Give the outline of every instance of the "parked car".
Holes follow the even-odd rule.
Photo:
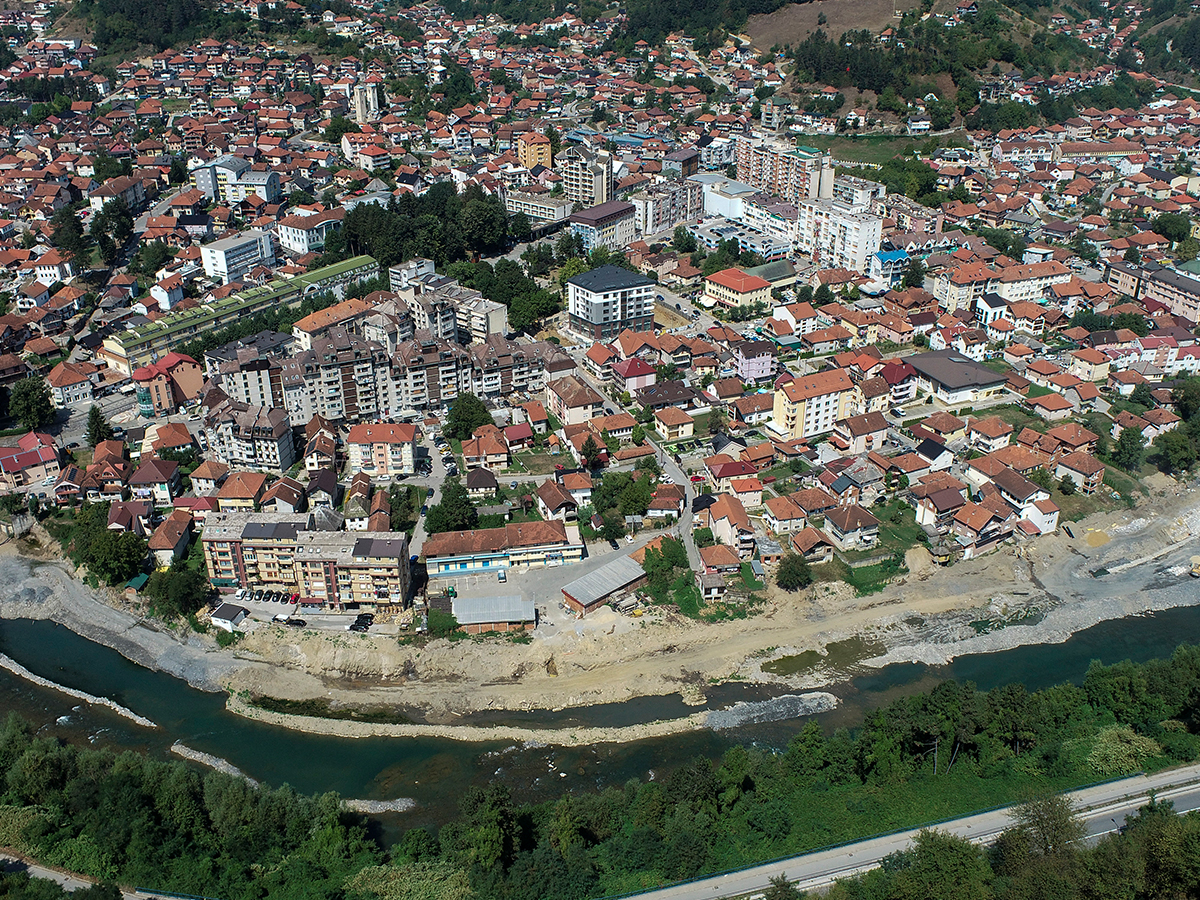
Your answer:
[[[348,626],[347,630],[355,632],[364,633],[368,632],[369,626],[357,622]]]
[[[431,487],[427,489],[426,496],[430,498],[434,496],[435,492],[434,488]]]
[[[498,582],[502,583],[506,583],[507,579],[507,575],[505,570],[502,569],[497,572],[497,576]]]
[[[263,597],[264,591],[260,589],[254,592],[252,599],[255,602],[261,602]]]
[[[429,509],[428,505],[422,505],[420,513],[423,516],[427,515]]]
[[[288,627],[301,628],[308,626],[306,620],[293,618],[288,618],[285,623]]]

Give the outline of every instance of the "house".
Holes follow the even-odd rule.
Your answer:
[[[535,493],[535,497],[539,511],[545,520],[557,520],[565,522],[575,521],[577,517],[578,506],[571,494],[567,491],[556,481],[551,478],[539,485]]]
[[[417,430],[414,424],[362,423],[350,428],[347,439],[350,472],[365,471],[377,477],[400,474],[411,475],[415,470],[416,442]]]
[[[213,493],[224,481],[229,472],[229,466],[212,460],[204,460],[192,473],[190,477],[194,491],[198,495],[208,495]]]
[[[732,574],[740,571],[741,559],[734,550],[723,544],[716,544],[698,549],[704,571],[722,574]]]
[[[761,508],[763,504],[762,497],[763,486],[759,478],[745,478],[739,479],[735,478],[730,480],[730,489],[733,496],[737,498],[747,510]]]
[[[1088,452],[1077,451],[1068,454],[1059,459],[1054,472],[1055,478],[1061,481],[1064,477],[1069,477],[1075,484],[1077,489],[1086,494],[1093,494],[1102,487],[1105,470],[1104,465]]]
[[[75,404],[92,403],[94,398],[93,391],[93,379],[99,378],[99,369],[91,363],[75,363],[63,361],[53,367],[46,378],[51,390],[51,398],[55,407],[62,408]]]
[[[177,508],[159,524],[148,542],[148,547],[160,568],[169,567],[171,563],[185,556],[190,542],[193,517],[189,511]]]
[[[822,531],[808,525],[792,536],[791,546],[794,551],[811,563],[821,563],[830,561],[834,554],[834,546]]]
[[[737,498],[729,494],[719,494],[715,502],[703,512],[702,521],[706,521],[716,539],[736,550],[741,558],[747,558],[752,555],[754,547],[754,532],[744,508]]]
[[[1086,347],[1069,352],[1071,360],[1067,372],[1083,381],[1094,382],[1107,380],[1109,372],[1109,358],[1103,353],[1090,347]]]
[[[963,491],[948,487],[926,493],[916,500],[916,523],[924,527],[933,527],[940,531],[944,528],[948,528],[950,522],[958,511],[966,502]]]
[[[1011,528],[1008,524],[1008,517],[987,506],[972,502],[966,502],[955,514],[950,528],[964,551],[964,559],[970,559],[992,549],[1011,535]]]
[[[499,487],[498,481],[495,475],[490,469],[478,467],[471,469],[467,472],[465,485],[469,496],[473,499],[480,500],[494,498]]]
[[[888,422],[880,412],[871,412],[863,415],[851,416],[836,423],[830,440],[843,453],[856,456],[882,447],[887,437]]]
[[[764,502],[765,509],[763,519],[769,530],[775,534],[792,534],[804,528],[807,522],[806,513],[796,505],[788,495],[767,498]]]
[[[494,471],[501,471],[508,468],[510,460],[509,448],[501,436],[489,432],[462,442],[462,452],[465,466],[469,468],[478,467],[490,469]]]
[[[691,415],[676,407],[668,406],[655,412],[655,428],[659,435],[666,441],[676,441],[691,438],[694,434],[694,420]]]
[[[825,529],[829,538],[837,549],[846,550],[869,549],[877,545],[879,534],[879,520],[867,510],[856,504],[839,507],[828,512],[825,519]]]
[[[999,416],[993,416],[972,420],[967,427],[966,432],[968,443],[972,448],[984,454],[990,453],[1009,445],[1014,430],[1013,426]]]
[[[1074,408],[1069,400],[1057,393],[1052,393],[1047,395],[1031,398],[1025,398],[1023,402],[1036,414],[1048,421],[1057,421],[1067,418],[1074,412]]]
[[[603,398],[577,376],[569,375],[546,384],[547,412],[556,417],[562,425],[574,425],[586,422],[600,414],[603,406]]]
[[[638,357],[631,357],[612,364],[610,368],[612,381],[619,390],[631,394],[643,388],[653,385],[656,380],[656,370],[646,362]]]
[[[296,513],[303,512],[307,506],[307,495],[303,484],[288,476],[284,476],[269,487],[262,497],[260,504],[260,509],[281,513]]]
[[[311,474],[306,490],[310,507],[314,509],[322,507],[335,509],[340,505],[341,491],[336,472],[331,469],[323,469]]]
[[[215,627],[231,633],[235,631],[238,627],[249,615],[249,609],[228,603],[222,603],[211,613],[210,620]]]
[[[242,471],[230,473],[216,495],[222,512],[237,509],[252,510],[261,503],[269,478],[265,473]]]
[[[178,463],[160,459],[154,456],[143,459],[137,469],[128,481],[134,499],[151,501],[158,507],[172,507],[173,499],[181,493],[181,481]]]

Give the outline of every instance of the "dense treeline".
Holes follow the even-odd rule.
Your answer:
[[[997,4],[983,4],[979,13],[954,28],[947,28],[935,19],[915,22],[908,18],[898,28],[895,42],[888,46],[879,44],[868,30],[849,31],[835,42],[819,29],[791,50],[800,83],[826,83],[838,88],[849,86],[878,93],[880,109],[893,109],[897,98],[913,100],[933,94],[964,114],[978,104],[978,84],[975,75],[992,68],[997,62],[1011,64],[1028,75],[1039,74],[1047,75],[1099,59],[1095,51],[1073,38],[1039,32],[1028,45],[1013,41],[1010,25],[1001,18]],[[956,96],[941,96],[932,79],[943,73],[951,75],[957,90]]]
[[[344,814],[338,796],[303,797],[288,788],[253,787],[241,779],[215,772],[203,774],[179,762],[156,762],[142,755],[74,747],[47,737],[37,737],[29,724],[11,714],[0,731],[0,835],[3,843],[49,864],[129,884],[223,898],[321,898],[338,896],[348,876],[379,861],[381,854],[362,826]]]
[[[1200,648],[1181,647],[1169,661],[1090,667],[1082,686],[1064,685],[1032,693],[1015,684],[985,692],[951,682],[869,713],[860,729],[827,735],[812,721],[779,753],[737,746],[715,763],[698,758],[661,781],[639,782],[530,807],[517,804],[501,784],[468,791],[460,816],[435,836],[423,830],[409,831],[394,852],[394,864],[431,866],[464,874],[478,896],[486,898],[573,898],[613,893],[804,851],[867,834],[916,824],[1019,798],[1032,789],[1056,789],[1198,757],[1200,742],[1195,733],[1200,699]],[[963,896],[913,891],[869,896]]]
[[[413,828],[386,856],[340,810],[336,797],[303,798],[286,789],[255,788],[221,774],[201,775],[183,765],[62,745],[11,717],[0,733],[0,840],[39,859],[100,877],[222,898],[340,897],[387,900],[412,897],[570,900],[626,891],[807,850],[1119,775],[1195,759],[1200,755],[1200,648],[1183,646],[1169,660],[1090,667],[1081,686],[1063,685],[1032,693],[1015,684],[984,692],[952,682],[869,713],[858,731],[827,734],[811,720],[782,752],[735,746],[718,760],[696,759],[663,778],[532,805],[517,802],[501,781],[465,790],[458,815],[437,832]],[[1074,887],[1051,890],[1022,876],[1021,860],[1044,853],[1044,842],[1005,839],[991,859],[933,836],[862,883],[839,888],[855,898],[1012,897],[1158,897],[1162,892],[1088,890],[1089,860],[1116,862],[1104,850],[1074,851],[1064,840],[1052,848],[1077,854],[1059,868]],[[1200,825],[1154,812],[1153,832],[1121,853],[1120,884],[1152,883],[1169,871],[1182,896],[1196,896],[1171,854],[1196,860]],[[934,890],[927,878],[939,870],[946,883]]]
[[[502,248],[507,240],[508,226],[507,216],[500,198],[485,196],[477,185],[470,185],[460,198],[454,186],[449,182],[435,185],[421,197],[406,194],[384,206],[361,204],[347,214],[342,233],[327,244],[326,256],[343,250],[350,254],[369,254],[385,268],[413,257],[428,257],[440,266],[465,258],[467,251],[493,252]]]
[[[1081,844],[1082,826],[1057,804],[1035,803],[1027,820],[1012,827],[989,850],[943,832],[922,832],[913,848],[887,858],[882,866],[862,877],[837,884],[829,894],[830,900],[873,900],[879,898],[926,900],[1050,900],[1060,898],[1145,898],[1195,897],[1200,890],[1200,814],[1176,815],[1169,802],[1151,802],[1125,821],[1123,832],[1106,835],[1093,849]]]

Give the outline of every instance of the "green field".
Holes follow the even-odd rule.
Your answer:
[[[922,149],[929,143],[929,139],[889,135],[852,136],[805,135],[799,140],[802,144],[829,151],[836,160],[880,165],[888,160],[916,149]],[[965,136],[959,131],[936,140],[940,146],[965,146]]]

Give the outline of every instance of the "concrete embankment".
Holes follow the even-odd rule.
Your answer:
[[[40,686],[51,689],[91,704],[105,706],[121,716],[130,720],[143,727],[158,728],[158,724],[149,719],[139,715],[107,698],[99,697],[66,687],[34,674],[4,654],[0,654],[0,667],[20,677]]]

